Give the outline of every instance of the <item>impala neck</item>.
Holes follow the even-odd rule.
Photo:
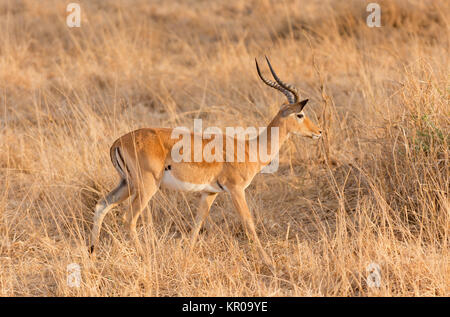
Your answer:
[[[286,120],[281,120],[278,113],[272,120],[266,128],[258,137],[258,144],[260,144],[266,140],[267,148],[266,150],[268,155],[270,155],[270,160],[272,160],[278,153],[280,149],[283,144],[287,139],[289,135],[289,132],[286,125]],[[271,128],[278,128],[278,138],[276,132]],[[265,163],[261,163],[262,167],[270,163],[270,161]],[[272,144],[272,142],[276,142],[276,144]]]

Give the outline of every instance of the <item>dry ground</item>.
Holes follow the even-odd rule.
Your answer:
[[[449,1],[379,1],[382,8],[382,28],[367,28],[365,1],[209,1],[78,1],[82,9],[82,28],[68,28],[65,23],[67,1],[26,1],[0,0],[0,295],[5,296],[220,296],[449,296],[450,290],[449,245],[449,43]],[[138,127],[192,125],[194,118],[202,118],[205,126],[261,126],[268,123],[285,97],[258,81],[253,60],[268,55],[281,77],[299,87],[302,96],[311,100],[306,113],[326,131],[320,142],[294,137],[281,150],[281,165],[277,174],[259,174],[246,191],[262,243],[277,267],[274,275],[258,259],[255,248],[248,241],[227,194],[218,197],[192,257],[187,256],[188,235],[198,195],[161,191],[152,200],[137,226],[148,255],[140,259],[129,240],[121,217],[128,204],[117,207],[105,219],[97,261],[90,261],[86,248],[96,200],[113,187],[119,178],[109,160],[109,146],[117,137]],[[66,266],[72,262],[81,265],[82,281],[80,288],[68,288]],[[381,288],[368,288],[366,267],[373,261],[381,267]]]

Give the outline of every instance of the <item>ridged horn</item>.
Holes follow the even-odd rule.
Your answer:
[[[294,101],[291,103],[295,103],[299,101],[299,95],[296,88],[293,86],[289,84],[283,82],[277,75],[273,69],[268,58],[266,57],[265,57],[268,64],[270,70],[275,80],[281,87],[290,92],[294,97]]]
[[[288,101],[290,104],[295,103],[295,99],[293,95],[286,89],[281,86],[277,83],[269,80],[263,77],[260,71],[260,69],[256,58],[255,57],[255,61],[258,74],[261,80],[267,85],[278,90],[284,94],[287,97]]]

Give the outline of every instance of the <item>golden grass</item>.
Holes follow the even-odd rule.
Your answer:
[[[326,296],[449,296],[450,277],[449,262],[449,48],[448,1],[381,1],[383,28],[367,28],[364,1],[150,1],[79,1],[82,9],[82,28],[67,28],[65,1],[5,1],[0,2],[0,292],[2,296]],[[218,198],[191,258],[187,256],[188,235],[198,195],[161,191],[154,197],[138,223],[139,235],[148,253],[145,258],[138,257],[120,218],[128,204],[116,208],[105,218],[97,261],[89,260],[87,248],[95,201],[113,187],[119,178],[109,160],[109,146],[117,137],[138,127],[192,125],[194,118],[202,118],[205,126],[262,126],[268,122],[284,99],[280,94],[264,86],[257,77],[253,58],[269,55],[280,77],[298,86],[303,97],[311,99],[306,113],[326,131],[320,143],[295,137],[282,148],[280,169],[275,175],[259,174],[247,190],[248,202],[254,214],[262,243],[276,265],[277,273],[273,275],[259,260],[255,249],[248,241],[227,194]],[[380,289],[366,286],[366,268],[371,261],[379,264],[383,273]],[[68,288],[66,266],[77,262],[83,271],[81,288]]]

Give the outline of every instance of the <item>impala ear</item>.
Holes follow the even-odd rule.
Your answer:
[[[293,114],[301,112],[309,100],[310,99],[306,99],[294,104],[288,105],[288,107],[282,111],[282,117],[286,117]]]
[[[307,103],[308,103],[309,99],[305,99],[299,102],[300,110],[297,112],[301,112]]]

